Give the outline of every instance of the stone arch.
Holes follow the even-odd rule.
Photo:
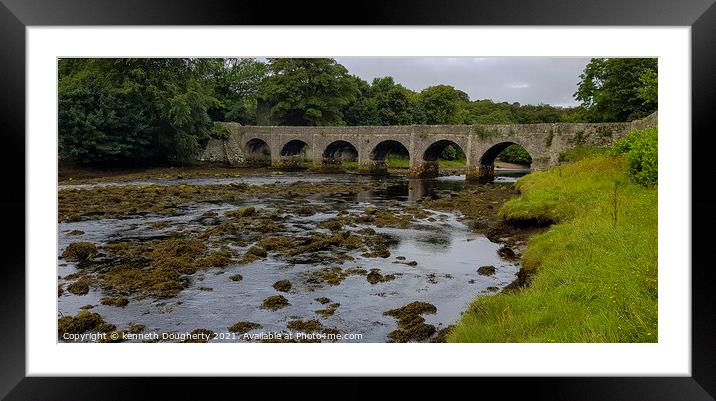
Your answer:
[[[417,168],[412,171],[412,175],[423,177],[437,177],[439,172],[439,159],[441,154],[448,146],[452,146],[455,148],[460,150],[466,159],[467,159],[467,152],[461,145],[454,141],[449,139],[441,139],[431,143],[426,147],[421,156],[421,163]],[[465,161],[465,168],[467,165],[467,160]]]
[[[493,144],[480,156],[479,163],[479,179],[488,181],[493,179],[495,169],[494,164],[497,157],[503,150],[512,145],[518,145],[524,149],[530,156],[530,160],[534,160],[534,151],[528,147],[517,142],[506,140]]]
[[[504,150],[508,147],[512,145],[517,145],[521,147],[529,154],[531,159],[533,158],[532,154],[529,149],[525,146],[519,143],[511,141],[505,141],[494,144],[490,147],[481,155],[480,160],[480,165],[493,165],[498,155]]]
[[[326,146],[322,153],[322,159],[324,164],[339,164],[344,161],[348,161],[352,162],[358,160],[358,148],[353,144],[344,140],[335,140]]]
[[[261,138],[252,138],[246,142],[244,146],[245,162],[250,165],[271,165],[271,150],[269,144]]]
[[[381,161],[385,162],[386,159],[391,150],[396,148],[404,150],[406,154],[410,157],[410,152],[407,146],[401,142],[396,140],[388,139],[389,140],[384,140],[376,144],[372,149],[369,155],[370,161]]]
[[[409,148],[400,141],[391,139],[383,140],[374,145],[368,156],[368,169],[370,174],[387,174],[387,161],[388,155],[397,149],[408,156],[408,160],[411,157]]]
[[[298,139],[294,139],[287,142],[281,147],[280,154],[281,158],[298,158],[305,159],[309,149],[309,144],[302,140]]]

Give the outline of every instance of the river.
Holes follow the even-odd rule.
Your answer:
[[[504,259],[497,252],[501,246],[472,231],[462,220],[459,213],[426,209],[424,215],[408,227],[381,227],[369,223],[343,227],[355,234],[369,227],[387,240],[390,257],[364,257],[359,250],[347,252],[349,259],[340,268],[366,272],[376,269],[382,277],[391,276],[395,279],[372,283],[362,274],[346,274],[338,284],[317,283],[314,277],[335,264],[315,258],[286,258],[270,254],[264,259],[247,263],[202,269],[186,277],[185,288],[175,296],[166,298],[133,297],[125,307],[102,305],[99,300],[105,295],[103,288],[92,287],[86,295],[76,295],[66,291],[58,297],[58,317],[74,315],[88,305],[106,321],[120,328],[134,324],[145,325],[144,333],[181,333],[204,328],[219,334],[209,341],[235,342],[252,340],[228,332],[228,327],[236,322],[252,322],[258,325],[247,334],[291,333],[286,324],[293,320],[318,320],[322,325],[345,335],[341,342],[386,342],[389,333],[397,328],[396,319],[383,313],[418,300],[435,306],[436,313],[423,315],[425,322],[439,330],[455,323],[466,308],[477,296],[490,296],[514,280],[519,267],[518,262]],[[120,219],[104,219],[60,223],[58,229],[58,251],[60,255],[71,242],[86,241],[100,244],[131,240],[140,242],[165,237],[171,232],[196,233],[207,228],[204,216],[212,212],[220,216],[241,206],[250,205],[260,210],[280,213],[287,228],[285,235],[300,236],[306,233],[331,233],[320,223],[346,215],[361,215],[377,210],[398,213],[407,206],[415,206],[420,198],[459,192],[470,186],[460,175],[428,180],[410,180],[403,177],[391,177],[384,188],[356,193],[308,197],[305,203],[317,212],[307,216],[294,213],[297,202],[278,192],[274,197],[249,198],[238,205],[230,203],[195,203],[182,208],[182,213],[170,216],[146,215]],[[236,181],[252,185],[276,184],[287,185],[297,182],[361,182],[370,178],[354,175],[324,175],[288,173],[278,176],[109,182],[85,185],[63,185],[60,189],[113,185],[228,184]],[[59,259],[57,273],[60,286],[72,282],[63,278],[81,270],[75,263]],[[290,304],[277,310],[261,308],[262,300],[278,294],[286,298]],[[224,245],[237,254],[244,254],[253,244],[227,241]],[[278,280],[288,280],[292,285],[288,292],[279,292],[271,286]],[[497,177],[496,182],[510,182],[525,172],[507,172]],[[495,266],[494,275],[482,275],[476,270],[481,266]],[[334,312],[320,315],[315,312],[331,306]],[[243,277],[239,282],[228,278],[237,274]]]

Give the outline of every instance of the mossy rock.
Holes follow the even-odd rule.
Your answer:
[[[97,248],[95,244],[90,242],[73,242],[68,245],[65,249],[62,254],[62,258],[68,261],[85,262],[89,261],[94,258],[97,254]]]
[[[340,303],[333,303],[326,308],[324,309],[316,310],[315,313],[323,317],[332,316],[335,312],[340,306]]]
[[[292,283],[288,280],[280,280],[276,282],[275,282],[272,287],[278,291],[283,292],[288,292],[292,287]]]
[[[421,301],[414,301],[400,308],[393,309],[388,311],[384,312],[384,315],[392,316],[401,319],[408,316],[412,315],[429,314],[433,314],[437,312],[437,308],[433,304]]]
[[[128,305],[129,301],[127,297],[123,296],[116,296],[112,297],[103,297],[100,301],[101,304],[106,305],[119,307],[123,307],[127,305]]]
[[[255,245],[248,249],[246,253],[248,255],[250,255],[264,258],[268,256],[266,249],[260,246]]]
[[[310,216],[315,214],[316,213],[313,207],[309,206],[303,206],[298,208],[294,211],[301,216]]]
[[[85,278],[81,278],[67,286],[67,291],[73,294],[78,295],[84,295],[88,293],[90,288],[89,285],[90,284],[89,280]]]
[[[235,333],[242,334],[249,332],[249,331],[262,328],[262,325],[257,323],[245,321],[240,321],[235,323],[228,327],[228,330]]]
[[[61,336],[66,333],[69,334],[81,334],[88,331],[97,329],[101,324],[105,323],[102,317],[97,313],[90,312],[83,309],[74,316],[64,316],[58,319],[58,335]]]
[[[212,252],[205,257],[198,260],[196,264],[199,267],[223,267],[227,266],[231,262],[232,252],[228,249],[222,249],[217,251]]]
[[[226,215],[228,217],[233,217],[238,218],[251,216],[255,216],[257,213],[256,208],[252,206],[247,206],[249,207],[244,207],[239,209],[235,211],[227,212]]]
[[[277,295],[273,296],[269,296],[262,302],[261,307],[263,309],[268,309],[274,311],[290,305],[289,301],[281,295]]]
[[[322,324],[318,320],[313,319],[309,320],[293,320],[288,322],[287,327],[289,329],[309,333],[322,331],[324,328]]]
[[[384,275],[380,274],[378,270],[371,270],[366,276],[367,281],[372,284],[378,284],[376,283],[391,281],[395,279],[395,275],[391,274]]]
[[[321,297],[314,299],[321,304],[327,304],[331,302],[331,300],[329,298],[325,297]]]
[[[437,308],[433,305],[429,303],[420,301],[415,301],[400,308],[394,309],[384,312],[384,315],[392,316],[398,319],[398,328],[387,335],[390,342],[398,342],[425,341],[436,332],[436,328],[432,325],[425,323],[425,319],[420,315],[425,313],[432,314],[437,313]]]
[[[516,255],[514,251],[510,248],[506,246],[502,246],[498,251],[498,255],[506,259],[516,259]]]
[[[495,266],[491,265],[487,265],[483,266],[480,266],[477,270],[478,274],[485,276],[491,276],[495,274],[496,270]]]

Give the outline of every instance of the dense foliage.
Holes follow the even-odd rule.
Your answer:
[[[232,121],[239,122],[244,125],[256,125],[256,111],[259,87],[270,72],[267,64],[250,58],[233,58],[231,59],[213,59],[205,60],[208,69],[206,77],[207,83],[211,88],[214,95],[219,101],[217,106],[208,111],[214,121]]]
[[[60,60],[59,95],[59,140],[60,152],[70,158],[87,163],[147,160],[162,160],[176,162],[191,160],[209,137],[223,135],[208,115],[208,109],[219,105],[218,101],[204,82],[203,78],[206,68],[205,62],[186,59],[74,59]]]
[[[636,182],[647,187],[656,185],[658,182],[658,129],[654,127],[640,130],[632,130],[623,138],[616,140],[612,148],[612,153],[616,155],[624,155],[627,161],[631,177]]]
[[[577,90],[574,95],[576,99],[581,101],[583,106],[587,111],[587,118],[591,121],[630,121],[642,118],[656,111],[658,106],[657,97],[657,58],[594,58],[586,67],[580,78]]]
[[[516,144],[513,144],[504,149],[497,157],[498,160],[510,163],[525,164],[530,164],[532,161],[532,159],[528,152],[521,146]]]
[[[270,105],[271,119],[279,125],[344,125],[342,108],[355,98],[357,94],[357,90],[349,76],[346,68],[331,59],[319,58],[273,58],[268,60],[271,74],[265,81],[260,91],[260,97]]]
[[[213,59],[60,59],[59,66],[59,151],[63,157],[85,163],[124,162],[184,162],[192,160],[209,138],[226,136],[227,132],[213,122],[232,121],[248,125],[380,125],[441,124],[490,124],[607,121],[640,118],[657,108],[656,59],[594,59],[586,68],[575,97],[583,102],[581,107],[569,108],[470,99],[466,93],[449,85],[435,85],[416,92],[396,83],[392,77],[378,77],[369,82],[348,73],[345,67],[328,58],[272,58],[265,61],[247,58]],[[524,150],[514,146],[501,155],[500,160],[523,163],[530,158]],[[442,159],[455,161],[464,158],[459,148],[443,150]]]

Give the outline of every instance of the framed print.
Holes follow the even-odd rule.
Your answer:
[[[327,24],[308,10],[290,5],[280,13],[265,4],[151,2],[147,4],[75,1],[27,3],[2,1],[2,84],[8,189],[3,196],[10,220],[3,297],[5,337],[0,391],[10,399],[96,399],[138,394],[149,376],[182,376],[161,379],[168,386],[190,384],[183,398],[204,396],[200,381],[215,376],[251,378],[289,397],[295,383],[286,376],[463,376],[479,384],[523,385],[532,397],[551,399],[714,399],[713,276],[705,255],[710,202],[706,190],[708,121],[716,87],[713,81],[716,7],[706,0],[677,5],[626,1],[583,5],[457,3],[437,8],[424,1],[405,6],[361,4]]]

